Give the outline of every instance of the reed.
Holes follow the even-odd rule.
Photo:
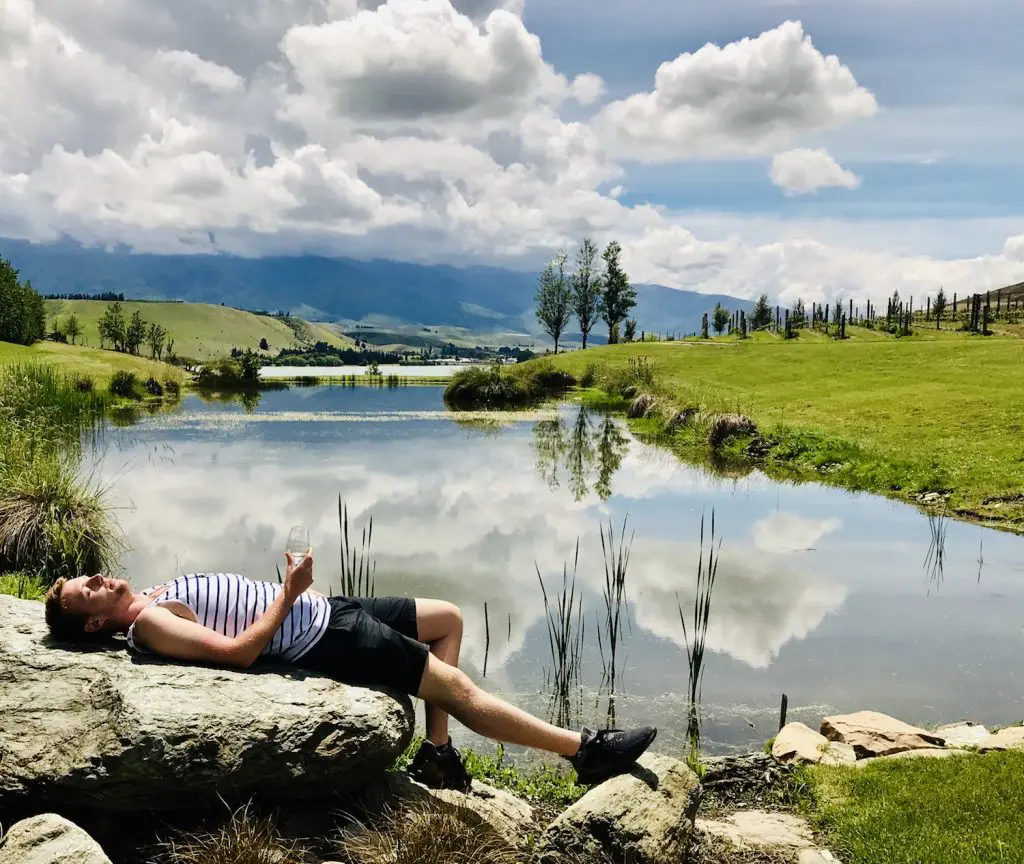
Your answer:
[[[605,577],[603,589],[604,620],[598,622],[598,642],[602,665],[602,678],[599,691],[608,695],[607,724],[614,727],[616,716],[615,706],[616,695],[621,684],[619,677],[619,649],[624,637],[624,625],[630,627],[626,586],[630,553],[635,531],[626,539],[628,516],[623,519],[622,528],[616,545],[614,526],[609,519],[606,538],[604,526],[600,526],[600,535]]]
[[[945,544],[948,519],[944,508],[939,512],[929,512],[927,516],[930,533],[930,542],[923,565],[929,585],[929,594],[932,587],[938,588],[942,583],[944,578]]]
[[[710,541],[706,561],[704,556],[705,518],[701,517],[698,566],[690,627],[687,623],[687,617],[677,593],[677,606],[684,636],[688,667],[688,690],[687,737],[690,747],[688,759],[692,765],[696,765],[699,759],[700,729],[701,722],[700,711],[706,638],[710,616],[712,595],[717,575],[721,541],[715,547],[715,515],[712,509],[710,527]]]
[[[371,556],[373,517],[369,517],[368,525],[364,526],[361,533],[361,540],[358,548],[352,544],[349,535],[349,526],[347,506],[338,495],[338,512],[341,531],[341,546],[340,550],[342,593],[349,597],[375,597],[376,563]]]
[[[552,603],[538,566],[535,566],[543,597],[552,667],[550,671],[545,670],[545,678],[551,688],[551,703],[549,711],[556,725],[573,727],[576,716],[580,713],[582,697],[580,688],[585,627],[582,609],[582,595],[577,595],[576,585],[579,551],[578,539],[575,550],[573,573],[570,579],[567,564],[563,564],[563,574],[561,590]]]

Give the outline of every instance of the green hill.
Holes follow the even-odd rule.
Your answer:
[[[88,376],[102,386],[109,380],[113,373],[121,370],[133,372],[141,378],[153,377],[162,382],[169,380],[181,381],[184,377],[181,369],[168,364],[126,354],[92,347],[76,346],[44,341],[29,347],[0,341],[0,367],[10,364],[44,363],[56,366],[66,373]]]
[[[352,341],[328,326],[295,319],[284,319],[260,315],[226,306],[173,302],[151,302],[123,301],[121,305],[127,321],[137,309],[145,321],[158,324],[165,328],[173,339],[175,354],[202,360],[227,355],[233,348],[258,350],[261,339],[266,338],[272,355],[282,348],[321,341],[340,347],[352,346]],[[100,346],[97,325],[108,303],[94,300],[46,300],[47,330],[53,329],[54,322],[74,313],[78,318],[83,331],[78,341],[88,346]]]

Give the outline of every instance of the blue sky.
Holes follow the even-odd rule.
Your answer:
[[[568,74],[592,70],[603,77],[613,97],[651,88],[654,67],[684,51],[696,51],[706,42],[724,44],[774,28],[784,20],[800,20],[821,53],[836,54],[876,96],[882,109],[880,115],[820,139],[840,162],[863,179],[856,197],[843,190],[822,190],[815,197],[787,198],[766,180],[763,159],[724,162],[707,161],[667,167],[631,166],[622,182],[629,190],[626,202],[652,201],[672,208],[754,213],[801,218],[829,216],[860,220],[1021,216],[1024,208],[1024,58],[1018,35],[1024,32],[1024,4],[1007,0],[907,0],[779,2],[740,0],[700,4],[645,0],[624,3],[564,1],[527,4],[524,18],[529,28],[540,35],[547,60]]]

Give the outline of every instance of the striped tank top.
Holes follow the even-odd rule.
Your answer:
[[[195,614],[198,623],[228,637],[239,635],[255,622],[284,590],[283,585],[249,579],[236,574],[218,573],[192,573],[147,590],[142,595],[151,594],[166,586],[167,590],[149,605],[160,605],[170,601],[180,601]],[[302,593],[260,656],[296,661],[316,643],[326,630],[330,615],[330,605],[326,597]],[[128,629],[127,640],[130,647],[143,653],[150,653],[134,639],[134,624]]]

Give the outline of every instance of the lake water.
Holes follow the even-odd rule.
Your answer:
[[[604,569],[599,531],[610,523],[618,534],[625,517],[632,542],[626,586],[630,617],[617,657],[617,723],[656,722],[661,728],[660,749],[682,747],[688,673],[678,604],[690,615],[695,587],[701,518],[714,516],[720,562],[712,600],[703,686],[704,746],[714,753],[759,746],[776,731],[780,694],[789,694],[789,716],[815,725],[824,714],[871,708],[922,724],[969,718],[995,725],[1024,719],[1020,672],[1024,638],[1024,540],[955,521],[938,526],[909,506],[820,486],[779,484],[755,473],[739,479],[720,479],[632,438],[622,423],[569,406],[494,421],[445,413],[439,387],[386,389],[319,386],[266,392],[257,407],[206,403],[189,395],[175,411],[109,431],[101,464],[132,548],[124,560],[128,576],[140,588],[195,570],[224,570],[273,580],[291,524],[311,527],[319,590],[339,589],[339,495],[357,529],[372,515],[378,593],[441,597],[460,603],[466,619],[464,666],[474,679],[542,715],[548,712],[552,666],[537,568],[554,594],[579,542],[577,577],[585,623],[581,700],[572,700],[570,723],[602,724],[609,713],[597,636],[604,617]],[[485,602],[491,631],[485,680]],[[933,531],[944,533],[939,568]]]
[[[343,365],[334,367],[328,366],[266,366],[261,368],[260,373],[261,378],[272,379],[314,377],[336,377],[366,374],[369,366]],[[383,364],[378,367],[383,376],[395,375],[406,378],[446,378],[458,371],[476,364],[465,364],[410,366],[394,364]]]

